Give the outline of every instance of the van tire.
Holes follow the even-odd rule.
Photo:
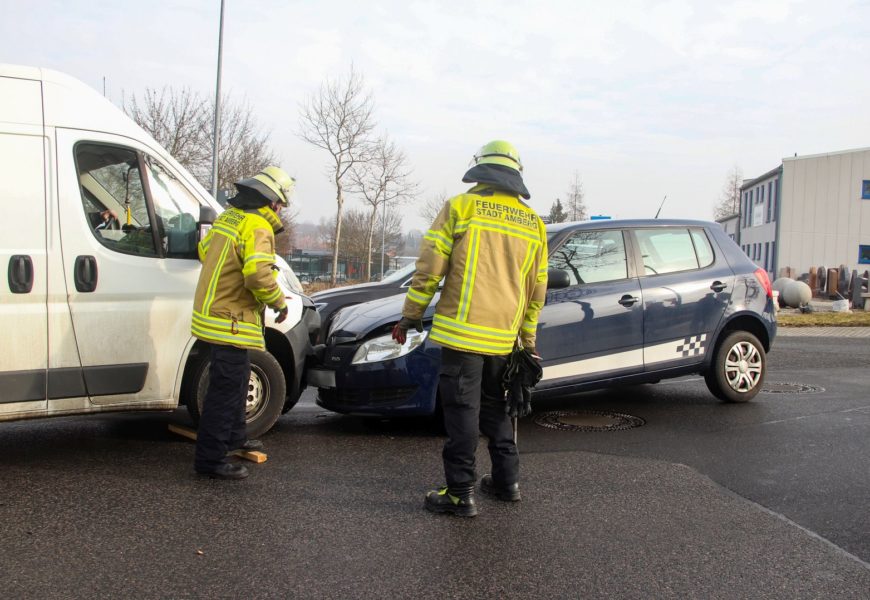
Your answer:
[[[249,350],[251,365],[251,380],[249,386],[249,394],[246,400],[246,420],[247,438],[252,439],[260,437],[271,429],[282,413],[286,397],[286,384],[284,374],[278,361],[268,352],[256,350]],[[189,414],[194,424],[198,425],[202,405],[209,385],[209,359],[200,359],[191,368],[191,387],[196,390],[194,397],[188,397],[187,406]]]
[[[746,331],[733,331],[725,336],[717,346],[710,368],[704,375],[707,386],[714,396],[725,402],[740,403],[747,402],[753,399],[761,389],[766,375],[766,352],[757,337]]]

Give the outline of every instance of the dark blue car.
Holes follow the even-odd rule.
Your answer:
[[[537,349],[542,358],[543,378],[535,390],[536,397],[568,393],[626,383],[644,383],[694,373],[702,373],[711,392],[723,401],[746,402],[759,392],[766,372],[766,356],[777,332],[772,295],[768,274],[753,263],[716,223],[670,219],[566,223],[549,226],[549,279],[546,303],[539,317]],[[404,297],[400,295],[343,309],[334,317],[316,365],[308,370],[308,383],[318,388],[318,405],[337,412],[363,415],[404,416],[433,414],[438,400],[438,369],[441,349],[427,339],[428,330],[420,334],[411,330],[403,347],[392,341],[390,331],[399,318]],[[430,324],[437,296],[423,319]]]

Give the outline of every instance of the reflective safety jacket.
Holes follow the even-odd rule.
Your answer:
[[[268,207],[245,210],[233,207],[220,214],[198,247],[199,257],[203,264],[195,294],[191,332],[197,338],[207,342],[241,348],[264,349],[263,312],[266,305],[280,311],[286,304],[284,294],[277,283],[276,274],[272,268],[275,262],[274,247],[274,232],[281,229],[280,218]]]
[[[467,192],[448,200],[424,237],[414,275],[404,303],[403,316],[413,319],[421,318],[437,290],[441,279],[445,278],[429,338],[438,344],[462,351],[491,355],[509,354],[519,334],[523,347],[534,347],[539,313],[545,301],[547,278],[547,246],[545,226],[537,214],[514,195],[481,183]]]

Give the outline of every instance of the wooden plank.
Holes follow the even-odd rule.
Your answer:
[[[187,438],[194,441],[197,439],[196,431],[190,428],[170,423],[168,426],[169,431]]]
[[[259,464],[263,463],[267,461],[267,454],[260,451],[254,451],[234,450],[231,454],[240,458]],[[183,426],[170,423],[168,426],[169,431],[176,434],[194,441],[197,439],[196,431],[188,427]]]
[[[251,451],[237,450],[230,453],[231,454],[252,462],[259,464],[266,462],[268,456],[264,453],[259,451]]]

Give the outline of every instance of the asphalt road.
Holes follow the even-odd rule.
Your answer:
[[[646,424],[618,432],[553,431],[528,418],[520,423],[524,501],[513,506],[481,498],[481,516],[470,521],[430,514],[421,509],[423,492],[441,481],[439,453],[443,439],[428,422],[372,422],[326,413],[312,404],[310,394],[264,439],[270,459],[242,483],[200,479],[191,473],[193,444],[166,432],[167,422],[184,420],[184,415],[118,415],[3,424],[0,428],[0,588],[4,598],[237,598],[685,598],[870,598],[870,399],[870,346],[866,339],[780,338],[770,356],[769,388],[778,391],[801,389],[806,393],[764,393],[747,405],[720,405],[695,378],[580,395],[535,405],[537,419],[549,411],[609,410],[640,417]],[[484,470],[487,463],[483,442],[478,456]],[[814,393],[793,384],[816,386]]]

